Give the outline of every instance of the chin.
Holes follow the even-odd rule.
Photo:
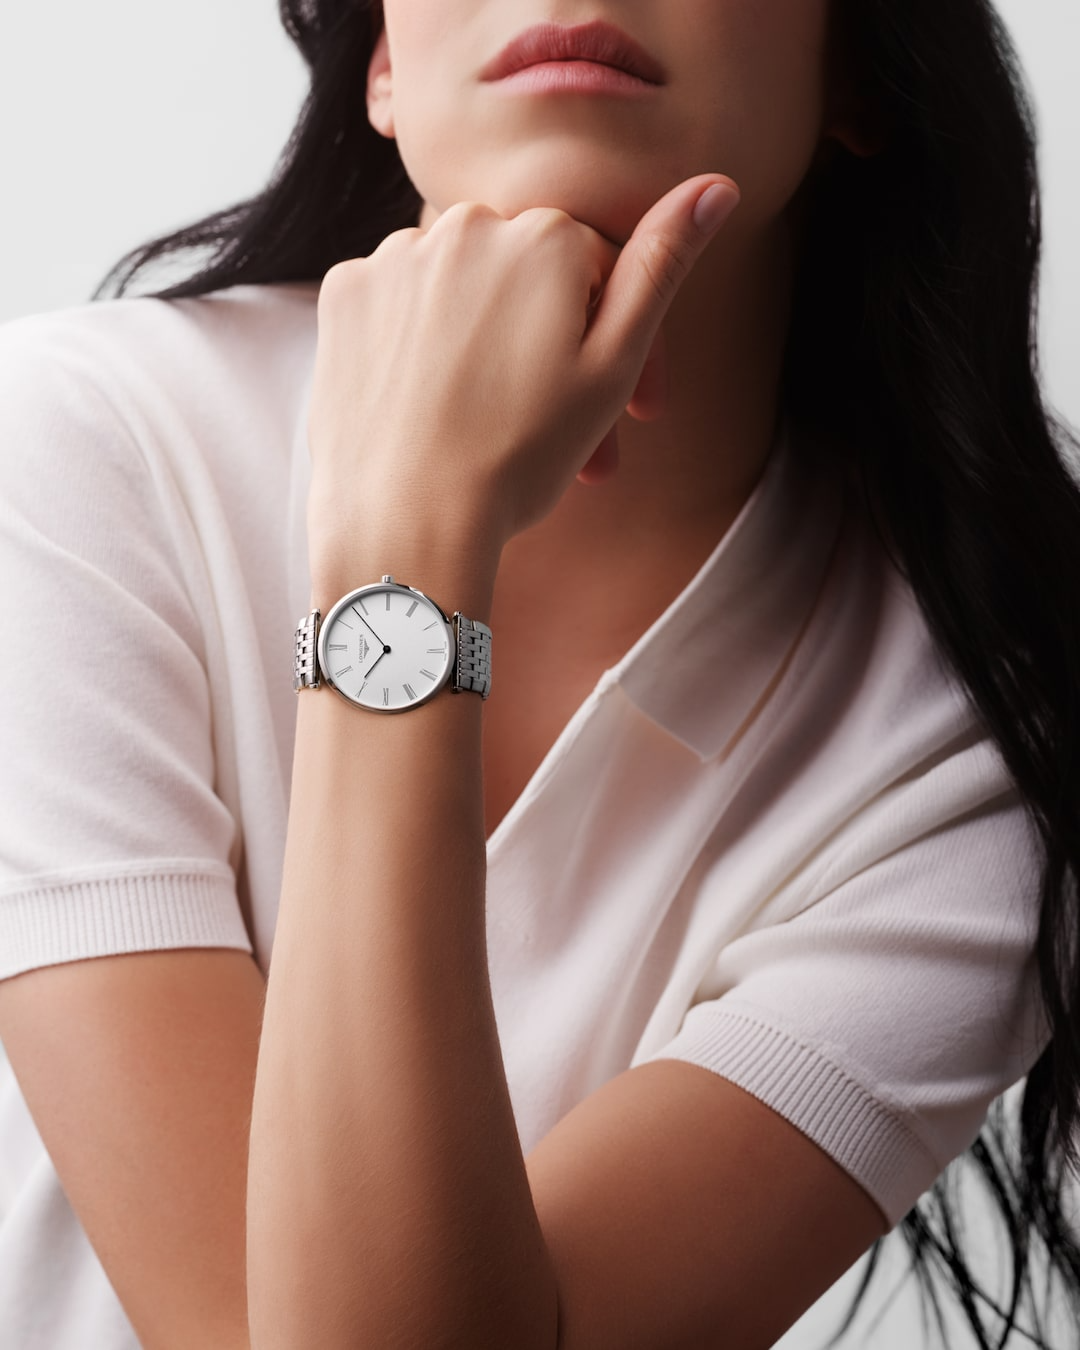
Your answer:
[[[424,200],[430,204],[432,219],[457,201],[482,201],[509,219],[528,209],[537,207],[558,208],[620,246],[626,243],[644,213],[680,179],[651,184],[643,173],[615,173],[610,159],[563,156],[561,163],[509,165],[504,158],[495,171],[470,175],[454,184],[434,181],[426,193],[418,182]]]

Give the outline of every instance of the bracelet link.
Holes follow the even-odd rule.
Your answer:
[[[480,693],[482,699],[487,699],[491,689],[491,652],[492,630],[480,621],[467,618],[458,611],[454,613],[452,622],[457,652],[451,686],[454,693],[467,691]]]
[[[320,688],[320,675],[317,651],[318,632],[321,619],[321,612],[316,608],[305,618],[299,619],[295,632],[294,665],[294,693],[304,688]]]

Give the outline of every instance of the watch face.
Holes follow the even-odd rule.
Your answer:
[[[335,604],[321,624],[318,642],[318,659],[324,680],[351,701],[376,712],[400,712],[425,702],[447,682],[455,655],[452,629],[432,601],[408,587],[389,583],[378,583],[355,590]]]

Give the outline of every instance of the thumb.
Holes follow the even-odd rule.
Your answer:
[[[606,284],[584,344],[606,361],[625,354],[632,360],[635,374],[643,365],[659,326],[683,282],[713,236],[740,202],[739,190],[732,180],[718,175],[701,175],[675,186],[648,210],[621,251]]]

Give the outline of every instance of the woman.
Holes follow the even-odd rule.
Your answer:
[[[1075,1298],[1080,1264],[1057,1205],[1076,1112],[1076,492],[1058,456],[1034,380],[1029,318],[1038,240],[1030,134],[1004,36],[984,4],[625,3],[590,12],[489,0],[287,4],[286,21],[313,68],[313,93],[276,180],[262,197],[138,253],[133,268],[188,244],[217,246],[197,277],[167,293],[9,326],[3,350],[5,614],[39,661],[11,674],[0,1031],[14,1068],[5,1129],[21,1143],[5,1221],[0,1306],[20,1345],[681,1347],[770,1345],[865,1249],[902,1221],[920,1263],[946,1266],[975,1327],[1024,1324],[1031,1240],[1041,1238]],[[1017,1254],[1010,1290],[978,1295],[958,1251],[945,1191],[915,1203],[970,1145],[997,1191]],[[1020,1160],[983,1123],[994,1100],[1026,1072]],[[280,669],[299,612],[293,698]]]

